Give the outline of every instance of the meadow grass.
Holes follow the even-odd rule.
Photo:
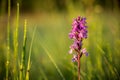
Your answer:
[[[10,9],[10,4],[11,6],[10,1],[11,0],[8,0],[8,17],[7,30],[7,52],[6,57],[7,55],[6,60],[6,80],[8,80],[9,68],[9,61],[10,49],[10,38],[9,40],[10,36],[10,12],[11,14]]]
[[[10,54],[10,49],[12,49],[10,46],[10,38],[11,40],[10,33],[10,28],[11,30],[10,23],[10,9],[11,3],[10,5],[10,0],[8,0],[8,16],[7,31],[7,45],[6,49],[7,47],[6,62],[6,78],[4,79],[8,80],[12,79],[10,80],[29,80],[29,74],[31,62],[30,59],[31,59],[31,55],[32,45],[35,33],[35,29],[34,31],[30,47],[28,55],[30,56],[28,56],[27,65],[25,65],[25,55],[26,57],[25,53],[26,54],[25,50],[26,52],[25,47],[26,47],[27,33],[26,35],[27,31],[26,27],[27,25],[27,21],[26,18],[24,22],[23,35],[23,39],[22,52],[21,50],[19,55],[19,47],[20,49],[18,42],[19,44],[19,28],[20,30],[19,25],[19,3],[17,3],[17,8],[16,12],[17,10],[16,17],[16,22],[15,22],[16,24],[14,28],[16,29],[12,30],[13,32],[13,50],[14,54],[12,59],[11,55],[13,54]],[[14,60],[12,61],[14,63],[11,63],[11,61],[8,60]],[[9,63],[13,65],[11,67],[9,64]],[[12,70],[9,69],[12,68]],[[11,75],[8,74],[11,73]]]
[[[21,59],[20,62],[21,60],[20,65],[20,80],[26,79],[25,78],[25,51],[26,47],[25,49],[26,45],[27,36],[26,32],[27,34],[27,28],[26,30],[27,24],[27,20],[25,18],[24,24],[24,28],[22,29],[24,29],[23,42],[23,46],[21,55]]]
[[[36,30],[36,26],[33,32],[32,41],[31,41],[29,53],[28,58],[27,67],[26,76],[26,80],[30,80],[29,77],[31,65],[31,54],[33,42]]]
[[[14,50],[14,56],[13,60],[14,58],[13,62],[14,60],[13,64],[14,62],[13,67],[13,72],[14,80],[17,80],[18,79],[18,75],[17,77],[19,71],[18,70],[18,60],[19,62],[18,53],[18,45],[19,47],[18,40],[18,35],[19,21],[19,3],[17,3],[17,7],[16,20],[15,24],[16,22],[16,24],[14,32],[14,40],[13,38],[14,42],[13,40]]]
[[[48,56],[50,60],[53,64],[56,69],[60,75],[62,79],[62,80],[66,80],[65,79],[61,71],[57,65],[55,61],[52,57],[49,51],[46,49],[47,47],[46,48],[44,43],[44,46],[42,41],[40,41],[41,43],[40,44],[45,51],[45,52]]]
[[[19,4],[17,4],[17,8],[16,25],[12,31],[14,32],[13,39],[14,46],[12,50],[12,48],[9,42],[12,37],[9,37],[13,34],[10,34],[10,27],[11,27],[9,22],[10,14],[10,5],[8,8],[8,16],[7,37],[7,54],[5,55],[7,60],[6,61],[6,76],[4,76],[4,78],[6,77],[6,80],[10,80],[8,79],[15,80],[46,80],[76,80],[77,78],[77,67],[76,63],[71,63],[71,58],[72,56],[68,54],[69,48],[69,47],[72,42],[68,37],[68,34],[71,28],[71,24],[73,17],[79,16],[77,15],[79,14],[83,14],[87,17],[88,27],[88,39],[84,40],[84,45],[87,49],[89,53],[89,57],[85,57],[85,56],[81,58],[81,80],[119,80],[120,78],[120,60],[119,62],[120,52],[119,48],[120,46],[120,18],[118,14],[110,12],[108,14],[107,12],[101,13],[95,13],[93,12],[90,14],[81,13],[73,10],[75,14],[70,14],[73,12],[67,13],[64,15],[60,14],[52,16],[47,16],[47,20],[42,18],[41,22],[34,24],[37,25],[37,30],[33,25],[29,25],[29,22],[25,20],[24,23],[24,27],[22,31],[20,32],[22,28],[22,24],[19,23]],[[11,55],[15,55],[12,59]],[[14,54],[10,53],[14,51]],[[12,64],[13,65],[9,65],[8,63]],[[28,27],[26,29],[26,26],[30,26]],[[4,68],[3,66],[2,69]]]

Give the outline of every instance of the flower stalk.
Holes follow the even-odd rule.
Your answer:
[[[80,54],[78,54],[78,62],[77,60],[78,64],[78,80],[80,80]]]

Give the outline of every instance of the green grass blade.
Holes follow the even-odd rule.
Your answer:
[[[20,71],[20,80],[23,80],[25,76],[25,72],[24,74],[25,71],[24,68],[25,70],[25,52],[26,40],[27,39],[26,34],[26,30],[27,32],[26,28],[27,24],[27,20],[25,18],[24,25],[24,30],[23,43],[23,47],[22,51],[21,58]]]
[[[64,80],[65,80],[65,79],[61,71],[57,65],[52,57],[49,52],[46,48],[42,46],[49,58],[55,67],[58,72],[62,78]]]
[[[8,78],[9,74],[8,76],[9,70],[9,57],[10,53],[9,55],[10,51],[10,10],[11,6],[10,8],[11,3],[10,5],[10,0],[8,0],[8,17],[7,30],[7,55],[6,68],[6,80],[8,80]]]
[[[62,73],[58,66],[57,65],[55,61],[50,54],[48,50],[47,48],[46,50],[45,44],[43,47],[43,42],[39,40],[41,43],[39,43],[43,48],[45,51],[50,60],[53,64],[56,69],[62,78],[64,80],[65,80],[65,78]]]
[[[40,69],[40,73],[41,73],[44,79],[44,80],[48,80],[46,75],[42,69]]]
[[[18,34],[19,20],[19,3],[17,3],[17,10],[16,21],[16,25],[14,33],[14,63],[13,70],[14,80],[16,80],[18,78],[17,73],[17,69],[18,59],[17,61],[18,57]]]
[[[30,46],[28,59],[27,69],[26,76],[26,80],[29,80],[29,74],[31,63],[31,54],[33,42],[35,34],[36,28],[35,26],[33,33],[32,38],[32,40]]]

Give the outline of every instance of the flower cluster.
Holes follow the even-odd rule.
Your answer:
[[[87,37],[87,29],[86,22],[86,18],[82,17],[79,17],[75,19],[72,24],[72,29],[69,34],[69,38],[74,40],[74,43],[70,46],[70,50],[69,53],[72,54],[74,50],[76,53],[77,54],[74,54],[72,59],[73,63],[75,61],[77,61],[78,57],[78,55],[79,53],[81,58],[82,54],[86,54],[84,55],[88,56],[88,54],[85,48],[82,49],[82,44],[83,46],[82,42],[84,38],[85,40]]]

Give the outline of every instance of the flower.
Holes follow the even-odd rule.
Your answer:
[[[78,18],[74,19],[73,23],[72,24],[72,29],[69,34],[69,38],[74,40],[74,43],[70,46],[71,50],[68,52],[72,53],[74,49],[75,50],[80,51],[80,50],[82,46],[82,40],[87,38],[87,29],[86,22],[86,18],[82,17],[79,16]]]
[[[75,40],[73,44],[70,46],[70,50],[69,53],[72,54],[73,50],[77,51],[81,51],[80,50],[82,46],[82,45],[81,41],[79,41]]]
[[[86,28],[87,30],[86,22],[86,18],[79,17],[75,19],[72,24],[72,29],[70,33],[69,34],[70,39],[82,40],[80,39],[82,38],[87,38],[87,32]]]
[[[86,55],[87,57],[88,55],[88,51],[87,53],[86,48],[83,48],[81,51],[81,53]]]
[[[74,54],[72,59],[72,63],[73,62],[77,61],[77,58],[78,56]]]
[[[73,40],[74,41],[72,45],[71,44],[69,53],[72,54],[74,50],[75,53],[73,55],[72,62],[77,62],[78,68],[78,80],[80,80],[80,58],[81,58],[83,54],[87,56],[88,56],[88,51],[87,53],[86,48],[83,48],[82,50],[82,44],[83,46],[82,41],[87,38],[87,32],[88,34],[86,23],[86,18],[82,17],[79,16],[78,18],[74,19],[73,23],[72,24],[72,29],[69,34],[69,38]]]

